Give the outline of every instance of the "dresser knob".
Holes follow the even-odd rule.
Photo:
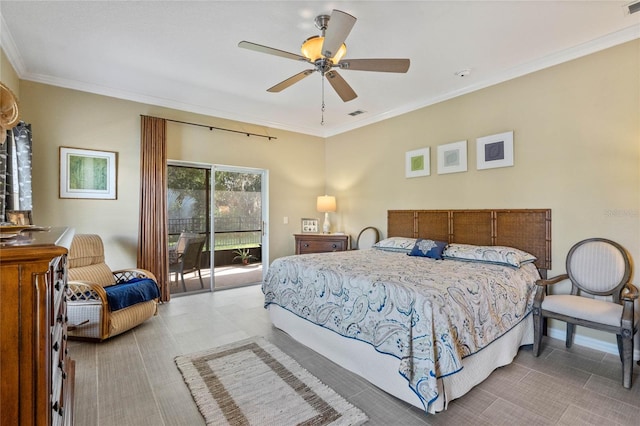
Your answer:
[[[307,244],[306,242],[304,245],[305,248],[308,248],[309,246],[308,242]]]
[[[334,243],[332,246],[335,250],[337,248],[337,244]]]

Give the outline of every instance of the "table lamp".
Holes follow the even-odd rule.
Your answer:
[[[336,200],[334,196],[323,195],[325,196],[317,196],[317,212],[324,212],[325,216],[323,226],[323,233],[328,234],[330,229],[329,212],[336,212]]]

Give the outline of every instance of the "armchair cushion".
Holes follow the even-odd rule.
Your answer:
[[[572,317],[597,323],[605,324],[617,327],[621,327],[621,322],[623,306],[619,304],[601,300],[593,299],[586,297],[570,295],[547,295],[543,300],[541,306],[543,310],[547,310]]]
[[[152,279],[146,278],[136,278],[127,282],[111,286],[105,288],[110,309],[112,311],[120,310],[138,303],[156,299],[160,296],[157,284]]]

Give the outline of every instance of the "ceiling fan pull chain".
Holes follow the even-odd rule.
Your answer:
[[[324,113],[325,109],[324,90],[324,76],[323,74],[321,78],[322,90],[322,96],[321,115],[321,125],[324,125]]]

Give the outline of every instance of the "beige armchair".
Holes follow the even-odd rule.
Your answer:
[[[544,318],[551,318],[566,322],[566,348],[572,347],[575,325],[582,326],[616,334],[620,358],[622,363],[622,383],[625,388],[630,388],[632,383],[634,338],[637,328],[638,318],[634,311],[634,303],[638,296],[638,291],[634,285],[630,283],[631,269],[630,260],[624,248],[617,243],[603,238],[591,238],[575,244],[569,251],[566,262],[567,273],[547,280],[538,280],[533,308],[534,322],[534,338],[533,355],[538,356],[540,351],[544,326]],[[559,294],[547,295],[547,287],[569,279],[572,285],[570,294]]]
[[[100,236],[91,234],[75,234],[68,255],[68,273],[67,312],[69,319],[69,334],[71,338],[100,341],[115,336],[131,329],[157,314],[157,303],[159,295],[156,278],[152,273],[143,269],[128,269],[113,271],[105,264],[103,243]]]

